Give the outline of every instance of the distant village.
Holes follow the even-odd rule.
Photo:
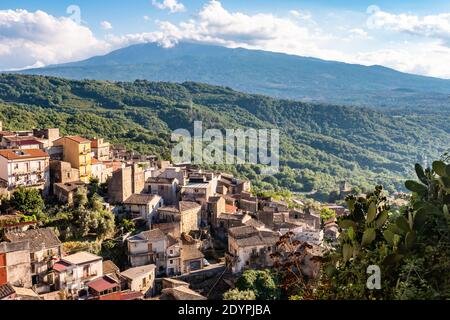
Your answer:
[[[0,299],[11,300],[195,300],[220,299],[223,292],[233,288],[237,278],[244,270],[271,268],[274,262],[271,257],[281,236],[290,233],[294,239],[306,243],[304,266],[310,277],[317,276],[320,266],[320,259],[327,248],[337,241],[339,233],[335,218],[347,214],[345,207],[334,204],[322,204],[320,209],[305,205],[302,200],[294,198],[289,203],[269,197],[258,197],[252,194],[250,181],[238,179],[224,172],[206,171],[191,165],[171,163],[150,155],[139,155],[121,145],[113,145],[101,138],[88,138],[77,136],[60,136],[60,129],[45,129],[15,132],[4,131],[0,122],[0,192],[3,199],[9,199],[18,188],[39,189],[44,199],[52,199],[62,205],[71,206],[79,188],[89,188],[93,179],[105,187],[103,208],[118,216],[126,216],[137,226],[136,231],[125,234],[119,239],[123,244],[126,268],[120,269],[113,261],[87,251],[67,254],[58,233],[52,227],[40,227],[38,221],[18,219],[21,213],[11,210],[0,213]],[[335,213],[335,217],[323,222],[319,211],[325,207]],[[344,184],[342,193],[348,188]]]

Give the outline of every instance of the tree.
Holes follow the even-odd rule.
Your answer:
[[[231,300],[235,301],[246,300],[256,300],[256,296],[254,292],[250,290],[246,290],[240,291],[241,290],[235,288],[224,293],[223,298],[223,300]]]
[[[104,201],[102,197],[100,197],[97,193],[93,194],[89,201],[89,205],[92,210],[97,211],[102,211],[104,207],[103,202],[104,204]]]
[[[24,213],[28,215],[37,214],[41,213],[44,207],[44,201],[40,193],[37,189],[30,189],[21,187],[14,192],[11,198],[11,204],[15,209]]]
[[[75,207],[80,208],[85,208],[89,201],[88,197],[87,193],[88,194],[87,188],[83,187],[79,187],[76,192],[73,199]]]
[[[269,270],[246,270],[242,275],[237,282],[236,286],[240,291],[244,291],[249,290],[255,293],[257,300],[275,300],[279,299],[281,293],[276,276]]]
[[[328,255],[320,288],[317,293],[318,298],[333,299],[448,299],[450,295],[450,275],[447,270],[450,263],[450,165],[440,161],[435,161],[431,168],[424,169],[418,163],[415,167],[419,181],[407,181],[405,185],[413,194],[407,206],[395,213],[391,210],[380,186],[364,197],[350,196],[346,198],[351,215],[338,222],[342,230],[339,249]],[[381,272],[381,290],[372,290],[366,287],[368,266],[378,266]]]
[[[100,182],[98,178],[92,177],[90,179],[90,187],[92,194],[95,194],[99,192],[100,188]]]
[[[325,222],[336,217],[336,212],[329,208],[324,208],[320,211],[320,215],[323,222]]]
[[[276,243],[276,250],[270,255],[274,262],[274,269],[276,270],[281,288],[285,296],[292,297],[302,297],[302,299],[311,299],[313,295],[313,291],[315,282],[315,277],[310,274],[311,269],[306,267],[307,263],[310,258],[308,254],[312,246],[305,242],[294,240],[294,233],[289,232],[279,238],[281,239]]]

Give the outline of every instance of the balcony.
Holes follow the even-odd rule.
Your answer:
[[[89,272],[91,273],[86,273],[82,275],[81,279],[82,281],[89,280],[92,278],[99,276],[97,272]]]
[[[10,184],[9,188],[12,189],[18,188],[21,187],[39,187],[45,185],[46,181],[45,179],[39,179],[41,180],[37,180],[19,181],[15,183],[11,184]]]

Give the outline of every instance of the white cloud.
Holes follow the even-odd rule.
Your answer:
[[[30,12],[23,10],[0,10],[0,70],[22,68],[26,66],[55,64],[87,58],[95,54],[105,53],[111,49],[111,46],[106,42],[98,40],[86,26],[79,25],[69,18],[65,17],[56,18],[42,11]]]
[[[450,13],[442,13],[434,15],[428,15],[421,17],[415,15],[403,13],[401,14],[395,14],[386,12],[376,7],[372,7],[372,13],[367,22],[368,27],[374,29],[382,29],[397,32],[405,33],[418,36],[440,39],[449,42],[450,38]]]
[[[111,23],[107,21],[102,21],[100,24],[102,29],[106,30],[110,30],[114,28],[113,27]]]
[[[368,37],[368,33],[364,30],[360,28],[353,28],[355,29],[351,29],[350,28],[349,33],[352,35],[364,38],[366,38]]]
[[[352,61],[367,65],[372,65],[376,64],[391,67],[397,70],[410,73],[419,74],[437,77],[450,78],[450,48],[444,46],[438,41],[431,42],[409,43],[405,42],[393,47],[389,48],[365,52],[360,52],[351,57]]]
[[[291,12],[284,17],[266,13],[249,14],[225,9],[219,1],[213,0],[206,3],[195,16],[189,19],[175,24],[169,21],[156,21],[156,31],[133,34],[116,35],[111,33],[100,39],[96,38],[88,27],[77,24],[69,18],[52,16],[42,11],[30,12],[23,10],[0,10],[0,70],[23,68],[27,66],[38,66],[80,60],[96,55],[107,53],[115,49],[139,43],[156,42],[165,47],[170,47],[182,41],[186,41],[252,49],[258,49],[368,65],[379,64],[407,72],[450,78],[450,49],[443,40],[442,32],[434,32],[432,37],[421,37],[419,41],[412,41],[409,36],[403,38],[385,36],[377,39],[377,30],[362,27],[356,23],[340,24],[336,25],[331,21],[332,27],[327,30],[321,29],[311,16],[308,22]],[[378,16],[375,20],[382,28],[391,30],[402,36],[406,27],[394,27],[394,22],[382,22]],[[372,13],[371,19],[381,10],[377,10]]]
[[[158,23],[160,40],[165,46],[175,45],[178,41],[191,41],[237,47],[253,48],[313,56],[323,56],[327,55],[336,58],[340,57],[340,53],[326,48],[319,48],[318,43],[329,41],[330,37],[317,30],[302,26],[298,21],[287,18],[281,18],[271,14],[261,13],[250,15],[240,12],[228,12],[219,1],[213,0],[207,3],[194,18],[177,24],[166,21]]]
[[[289,13],[296,18],[304,20],[311,20],[312,18],[312,17],[311,13],[297,10],[290,10]]]
[[[176,0],[164,0],[161,2],[160,2],[156,0],[152,0],[152,5],[161,10],[168,9],[172,13],[182,12],[186,10],[184,5]]]
[[[144,16],[143,17],[143,18],[145,21],[149,21],[150,19],[150,17],[146,15]]]

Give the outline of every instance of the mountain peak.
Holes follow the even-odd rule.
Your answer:
[[[103,56],[93,57],[87,60],[44,68],[21,71],[21,73],[58,76],[74,79],[86,79],[120,81],[133,81],[137,79],[176,82],[193,81],[225,86],[244,92],[264,94],[274,97],[333,103],[380,107],[408,106],[419,103],[441,105],[448,105],[447,97],[450,92],[450,80],[446,80],[402,73],[379,65],[365,66],[259,50],[251,50],[243,48],[232,48],[188,42],[182,42],[171,48],[165,48],[155,43],[139,44],[117,50]]]

